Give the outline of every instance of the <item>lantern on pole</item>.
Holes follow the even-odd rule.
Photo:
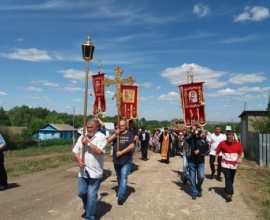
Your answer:
[[[83,136],[85,136],[86,132],[85,130],[86,128],[87,107],[88,91],[88,83],[89,67],[89,63],[91,59],[92,61],[94,50],[95,48],[91,42],[89,35],[84,44],[82,44],[82,54],[83,58],[86,62],[85,73],[85,86],[84,103],[84,114],[83,131]],[[82,158],[82,162],[84,162],[84,158],[85,152],[84,146],[83,145]]]

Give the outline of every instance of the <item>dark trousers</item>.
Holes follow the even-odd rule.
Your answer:
[[[4,156],[3,152],[0,152],[0,185],[5,186],[7,186],[7,175],[4,165]]]
[[[232,195],[234,194],[234,190],[233,186],[235,174],[236,173],[236,169],[234,169],[222,168],[222,171],[224,175],[225,181],[225,193],[228,194]]]
[[[209,160],[211,171],[211,175],[214,175],[215,173],[215,168],[214,163],[215,159],[215,155],[210,155],[210,160]],[[222,169],[221,164],[222,156],[219,156],[218,159],[218,165],[217,172],[217,176],[220,176],[221,174]]]
[[[147,159],[148,147],[149,146],[142,146],[141,149],[142,159]]]

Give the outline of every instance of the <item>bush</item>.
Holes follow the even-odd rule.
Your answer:
[[[64,139],[58,138],[54,138],[52,139],[40,140],[42,141],[38,142],[38,146],[41,147],[48,146],[63,145],[70,145],[68,144],[72,145],[73,144],[73,140],[71,139]]]

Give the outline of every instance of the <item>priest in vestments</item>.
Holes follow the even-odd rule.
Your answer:
[[[164,128],[164,130],[161,134],[159,140],[160,144],[161,160],[162,163],[166,163],[169,164],[169,159],[170,151],[172,148],[172,139],[170,133],[168,132],[168,128]]]

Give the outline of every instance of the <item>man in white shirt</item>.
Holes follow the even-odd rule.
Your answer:
[[[87,219],[95,219],[96,206],[98,199],[97,193],[99,189],[103,173],[104,155],[107,143],[106,136],[100,132],[98,132],[99,126],[99,122],[95,119],[88,120],[86,125],[87,131],[87,135],[82,134],[79,138],[73,149],[74,158],[78,163],[79,167],[78,182],[77,192],[78,196],[82,199],[85,210],[85,213],[81,216]],[[81,154],[85,154],[85,161],[83,162],[81,158]]]
[[[226,135],[225,135],[221,133],[221,129],[220,125],[216,125],[215,128],[215,133],[210,134],[209,139],[210,137],[210,160],[209,160],[211,171],[211,179],[215,178],[214,177],[215,171],[214,160],[215,162],[216,149],[218,145],[221,141],[226,140]],[[217,177],[217,180],[221,181],[221,163],[222,155],[220,152],[218,159]]]

